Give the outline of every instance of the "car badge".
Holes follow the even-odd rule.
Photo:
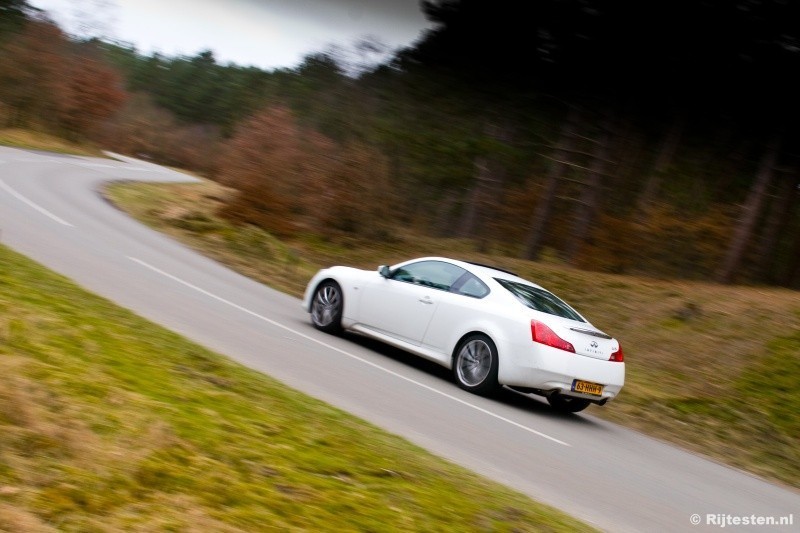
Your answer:
[[[599,345],[598,344],[596,341],[592,341],[590,346],[593,348],[598,348]]]

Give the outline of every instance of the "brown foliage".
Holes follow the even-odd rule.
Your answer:
[[[648,274],[672,277],[700,279],[709,275],[721,259],[725,244],[730,236],[731,218],[723,207],[709,211],[705,214],[691,217],[669,206],[653,206],[637,221],[608,214],[601,216],[588,244],[579,258],[579,266],[588,269],[624,273]]]
[[[65,89],[65,79],[64,58],[67,41],[60,29],[53,24],[42,22],[29,22],[19,36],[6,42],[0,50],[0,100],[11,109],[10,125],[14,126],[45,122],[51,119],[58,110],[58,100],[55,96],[63,93]]]
[[[222,211],[223,216],[240,223],[257,225],[281,236],[310,232],[326,235],[374,231],[385,217],[389,203],[388,163],[381,154],[361,143],[353,142],[341,147],[320,134],[301,128],[289,110],[283,107],[272,107],[259,112],[241,125],[225,149],[220,167],[219,180],[239,191]]]
[[[194,170],[200,172],[211,172],[214,168],[218,147],[219,132],[210,126],[192,125],[181,125],[171,113],[155,105],[146,94],[135,94],[127,100],[123,108],[92,133],[94,139],[112,150],[154,160],[164,164]]]
[[[256,225],[280,235],[292,234],[299,229],[298,216],[301,211],[307,183],[313,181],[314,159],[318,158],[327,148],[321,139],[303,139],[303,135],[288,109],[281,107],[273,107],[260,112],[242,124],[225,148],[219,175],[222,182],[239,191],[223,211],[223,215],[237,222]],[[319,150],[306,156],[303,149],[305,142],[311,144],[320,143]]]
[[[102,121],[116,112],[128,97],[123,89],[120,75],[92,54],[73,55],[67,65],[68,70],[63,89],[59,95],[58,117],[62,125],[69,133],[83,135],[88,133]]]
[[[61,131],[72,137],[85,136],[101,121],[116,111],[125,99],[120,76],[93,53],[88,44],[76,45],[70,42],[57,26],[45,21],[30,21],[16,38],[9,40],[0,50],[0,99],[6,108],[10,126],[44,125]]]
[[[319,187],[313,197],[318,198],[316,215],[318,225],[317,229],[329,234],[338,232],[364,234],[374,237],[382,237],[388,229],[387,222],[391,222],[394,204],[389,178],[389,166],[387,158],[377,151],[361,142],[351,142],[338,152]]]

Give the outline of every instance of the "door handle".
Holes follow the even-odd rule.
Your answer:
[[[421,298],[418,301],[425,304],[432,304],[433,302],[430,298],[430,297],[425,296],[427,297]]]

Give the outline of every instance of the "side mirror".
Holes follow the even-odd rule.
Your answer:
[[[378,269],[379,274],[383,277],[388,279],[390,277],[391,273],[390,268],[386,265],[381,265]]]

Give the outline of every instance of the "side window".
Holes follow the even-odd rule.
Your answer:
[[[395,280],[407,282],[414,282],[414,277],[411,270],[407,270],[409,269],[405,267],[396,270],[392,273],[391,278]]]
[[[398,281],[408,282],[445,291],[449,291],[453,285],[466,271],[461,268],[451,264],[439,261],[423,261],[406,265],[393,272],[391,278]]]

